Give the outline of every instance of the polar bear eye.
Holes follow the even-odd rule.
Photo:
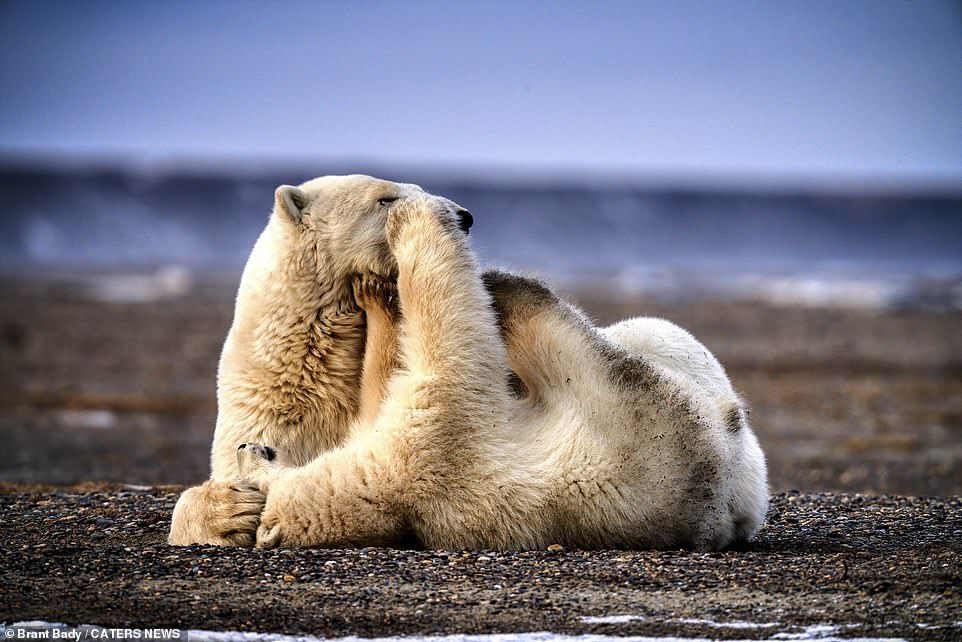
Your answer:
[[[388,205],[400,199],[397,197],[384,197],[379,199],[378,200],[378,205],[383,207]]]

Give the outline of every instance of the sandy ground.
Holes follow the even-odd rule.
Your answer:
[[[635,314],[664,316],[688,328],[718,355],[753,408],[752,421],[769,459],[774,500],[768,524],[754,543],[743,549],[708,555],[679,552],[430,552],[381,549],[267,552],[163,545],[178,487],[205,478],[213,422],[216,360],[230,320],[234,283],[201,283],[185,296],[144,303],[104,303],[73,283],[6,280],[0,284],[0,434],[5,442],[0,463],[0,621],[39,619],[72,623],[297,632],[334,636],[437,632],[551,631],[748,638],[803,634],[808,626],[833,625],[843,638],[879,635],[945,640],[962,638],[962,356],[962,317],[959,313],[781,308],[755,303],[658,304],[584,295],[578,301],[603,324]],[[621,624],[585,622],[582,616],[641,615]],[[153,485],[150,489],[129,489],[118,483]]]

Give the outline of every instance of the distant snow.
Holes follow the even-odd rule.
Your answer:
[[[85,275],[78,283],[79,288],[91,299],[107,303],[144,303],[175,298],[187,294],[193,286],[193,279],[190,271],[180,266],[168,266],[161,268],[150,274],[123,274]]]

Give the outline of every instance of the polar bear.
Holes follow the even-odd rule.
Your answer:
[[[240,443],[261,441],[276,446],[290,465],[303,465],[345,440],[360,410],[364,410],[363,397],[380,396],[382,382],[366,377],[368,392],[359,388],[367,323],[355,300],[355,290],[393,279],[397,264],[389,251],[385,232],[388,208],[395,200],[423,193],[418,186],[356,176],[316,178],[297,187],[281,186],[276,190],[274,209],[247,262],[237,295],[233,322],[223,347],[217,375],[218,413],[212,449],[210,480],[183,493],[175,508],[168,542],[175,545],[202,543],[251,546],[265,498],[257,489],[237,479],[236,449]],[[471,225],[470,214],[462,209],[458,217],[465,232]],[[369,350],[369,361],[386,351]],[[358,282],[359,272],[370,277]]]
[[[259,547],[385,545],[414,540],[424,547],[451,549],[533,549],[554,543],[583,548],[690,548],[713,551],[752,537],[764,519],[768,502],[766,462],[736,394],[718,361],[689,334],[664,320],[631,320],[600,331],[539,282],[499,272],[482,273],[457,223],[457,207],[448,200],[413,191],[387,205],[387,243],[395,262],[399,316],[375,295],[358,299],[370,318],[400,319],[369,330],[367,351],[396,351],[396,358],[374,355],[361,387],[383,396],[343,442],[307,463],[289,460],[283,444],[243,444],[237,453],[239,475],[267,496],[255,538]],[[386,387],[367,384],[368,375],[377,382],[389,377]]]

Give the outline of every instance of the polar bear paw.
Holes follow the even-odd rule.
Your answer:
[[[271,477],[280,467],[278,455],[276,449],[256,443],[243,443],[238,448],[236,453],[239,478],[260,488],[262,492],[266,492],[268,483]]]
[[[392,322],[398,319],[400,312],[397,286],[394,281],[376,274],[370,273],[355,275],[352,282],[353,292],[357,305],[369,315],[376,314],[383,314]]]
[[[174,510],[168,543],[172,545],[209,544],[225,546],[252,547],[255,542],[255,535],[265,503],[266,497],[257,487],[242,481],[225,482],[209,480],[202,485],[188,489],[180,497]]]
[[[277,515],[267,515],[266,519],[262,520],[257,530],[256,537],[256,546],[259,548],[271,549],[280,547],[285,545],[284,531],[281,521]]]
[[[315,524],[316,516],[305,514],[301,511],[292,510],[291,495],[288,488],[280,488],[273,497],[269,497],[262,514],[256,534],[256,547],[265,549],[299,547],[309,547],[319,544],[322,539]]]
[[[457,238],[466,237],[460,217],[441,203],[424,198],[412,200],[392,209],[388,216],[387,225],[388,244],[397,259],[398,253],[406,243],[417,238],[436,238],[439,234]]]

